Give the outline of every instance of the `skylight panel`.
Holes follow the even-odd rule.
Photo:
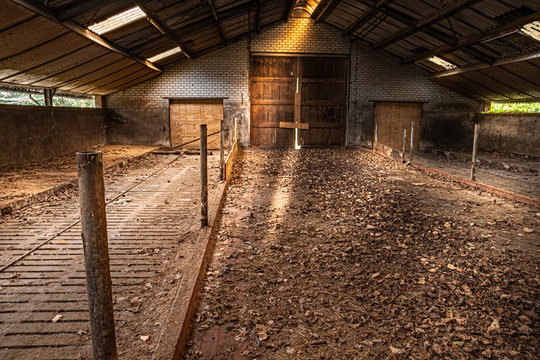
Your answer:
[[[103,34],[128,24],[147,16],[138,6],[123,12],[110,17],[103,21],[94,24],[88,27],[88,29],[99,35]]]
[[[181,52],[182,50],[179,48],[181,47],[176,47],[162,53],[156,55],[152,57],[147,59],[148,61],[152,62],[152,63],[160,60],[173,55]]]
[[[434,63],[443,67],[448,70],[456,69],[457,67],[457,66],[443,59],[436,56],[434,56],[428,59],[428,60]]]
[[[521,32],[537,41],[540,41],[540,21],[536,21],[525,25],[521,28]]]

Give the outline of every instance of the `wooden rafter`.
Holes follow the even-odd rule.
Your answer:
[[[256,31],[259,35],[260,32],[261,22],[261,15],[263,3],[263,0],[259,0],[257,1],[256,20]]]
[[[72,6],[66,9],[58,14],[58,19],[62,21],[75,18],[88,12],[91,10],[101,6],[110,2],[110,0],[88,0],[81,2],[76,2],[77,5]]]
[[[533,60],[540,59],[540,50],[538,50],[533,52],[522,55],[517,56],[510,58],[505,58],[499,59],[492,64],[488,63],[477,64],[466,67],[448,70],[431,75],[430,78],[434,79],[457,75],[462,74],[473,71],[494,67],[520,62]]]
[[[219,13],[219,19],[223,22],[245,14],[248,12],[256,10],[256,3],[250,1],[246,3],[239,5]],[[214,20],[210,17],[205,18],[191,24],[175,28],[174,29],[175,33],[180,34],[191,34],[196,33],[205,29],[215,26]],[[135,51],[152,43],[155,40],[150,40],[142,43],[138,46],[132,49]],[[198,56],[194,53],[193,59]],[[224,44],[220,44],[221,46]]]
[[[182,52],[187,58],[191,59],[191,55],[182,40],[173,34],[171,30],[163,23],[159,19],[156,14],[149,9],[142,0],[132,0],[134,4],[135,4],[144,12],[146,16],[148,21],[159,31],[166,36],[176,44],[180,48]]]
[[[345,31],[345,34],[350,34],[354,32],[366,22],[370,20],[372,17],[378,13],[380,8],[384,5],[388,3],[393,0],[381,0],[374,4],[376,5],[366,12],[349,26]]]
[[[427,17],[419,20],[413,25],[407,27],[389,36],[373,45],[373,48],[376,49],[387,46],[393,43],[409,36],[423,29],[423,28],[433,24],[450,15],[459,11],[464,7],[480,0],[458,0],[439,9]]]
[[[406,14],[405,14],[390,7],[385,7],[380,10],[383,14],[391,17],[400,22],[408,26],[411,26],[415,24],[415,19]],[[437,29],[430,26],[425,26],[422,30],[425,34],[430,36],[439,41],[448,45],[452,45],[456,42],[454,38],[447,34]],[[468,47],[463,47],[462,50],[468,54],[482,61],[489,62],[494,62],[494,57],[480,50]],[[373,50],[377,48],[376,45],[372,45]]]
[[[162,70],[147,60],[137,56],[133,55],[126,49],[113,42],[102,37],[74,22],[69,20],[61,21],[52,10],[40,3],[34,0],[11,0],[16,3],[60,25],[78,34],[95,43],[144,65],[149,68],[155,71],[162,72]]]
[[[395,42],[405,38],[421,30],[425,27],[433,24],[448,16],[457,12],[464,8],[466,6],[479,1],[477,0],[458,0],[439,9],[429,16],[419,20],[414,25],[408,26],[404,29],[397,32],[385,38],[374,45],[373,48],[376,49],[387,46]]]
[[[320,12],[316,11],[312,14],[312,18],[314,18],[316,23],[317,22],[326,19],[335,9],[339,4],[341,0],[328,0],[325,7],[321,8]],[[324,4],[319,4],[318,8],[322,5]]]
[[[433,56],[442,55],[457,50],[462,47],[471,45],[505,35],[512,32],[520,29],[524,25],[536,21],[540,19],[540,12],[536,12],[532,14],[506,24],[493,27],[487,30],[478,32],[474,34],[460,38],[454,44],[441,46],[423,53],[409,57],[402,62],[407,63],[411,63],[424,60]]]
[[[219,19],[214,6],[213,1],[214,0],[207,0],[207,2],[211,11],[212,17],[214,21],[216,27],[219,33],[221,40],[221,42],[225,45],[227,44],[227,40],[225,36]]]

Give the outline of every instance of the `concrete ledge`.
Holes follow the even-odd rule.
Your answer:
[[[458,182],[463,185],[491,193],[492,194],[514,201],[540,208],[540,201],[523,195],[517,194],[507,190],[502,189],[492,186],[477,182],[438,170],[418,164],[414,164],[409,165],[420,171],[435,175],[441,176],[449,180]],[[362,150],[393,160],[397,160],[385,152],[381,153],[375,150],[364,148]]]
[[[473,181],[451,174],[444,172],[419,164],[411,164],[412,167],[421,171],[441,176],[454,181],[458,182],[463,185],[465,185],[488,192],[510,200],[522,203],[536,207],[540,209],[540,201],[534,199],[529,197],[511,192],[507,190],[501,189],[496,187]]]
[[[0,208],[0,216],[11,213],[14,211],[18,210],[30,205],[46,200],[48,197],[56,195],[62,192],[76,187],[79,179],[75,178],[41,192],[19,200],[14,201]],[[156,149],[154,149],[144,153],[122,161],[106,168],[104,172],[106,173],[113,170],[127,166],[130,163],[146,156]]]
[[[215,233],[218,227],[226,192],[232,177],[232,173],[238,150],[238,143],[235,142],[226,161],[226,180],[218,185],[210,202],[208,218],[209,226],[201,229],[198,236],[195,249],[184,258],[194,266],[184,274],[175,294],[175,298],[169,312],[169,319],[161,331],[157,346],[152,359],[157,360],[181,360],[191,330],[192,320],[198,304],[197,297],[203,285],[207,266],[211,256],[215,240]]]

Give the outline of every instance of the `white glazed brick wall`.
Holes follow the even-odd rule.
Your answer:
[[[306,18],[291,18],[288,22],[275,24],[263,29],[260,35],[254,36],[252,39],[250,48],[252,52],[294,53],[313,53],[336,54],[348,54],[350,50],[348,38],[342,35],[340,31],[324,23],[315,23],[312,19]]]
[[[400,60],[382,51],[372,51],[366,43],[359,41],[353,41],[351,49],[351,79],[350,96],[351,100],[395,101],[460,103],[477,104],[473,100],[440,86],[429,79],[429,73],[413,65],[402,65]]]
[[[249,63],[248,46],[247,39],[243,39],[225,48],[194,60],[179,61],[165,66],[163,74],[151,80],[111,95],[109,99],[109,106],[112,108],[120,106],[168,106],[168,101],[163,97],[228,97],[228,101],[248,101],[249,79],[248,75]]]
[[[477,105],[474,101],[436,84],[429,80],[429,73],[413,65],[402,65],[398,59],[383,51],[372,51],[367,44],[354,40],[351,47],[347,37],[342,36],[338,30],[323,23],[314,23],[311,19],[299,18],[292,18],[286,23],[278,23],[263,29],[260,35],[252,35],[251,44],[247,37],[223,49],[197,59],[179,61],[166,66],[162,75],[143,83],[111,95],[108,102],[111,108],[125,106],[150,106],[167,107],[169,102],[163,97],[229,97],[225,102],[242,102],[249,105],[249,48],[251,52],[345,54],[351,52],[350,101],[417,101],[451,103],[456,102]]]

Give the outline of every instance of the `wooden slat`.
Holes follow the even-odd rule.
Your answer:
[[[280,128],[298,129],[302,129],[306,130],[309,129],[309,124],[307,123],[289,122],[280,122],[279,125]]]

